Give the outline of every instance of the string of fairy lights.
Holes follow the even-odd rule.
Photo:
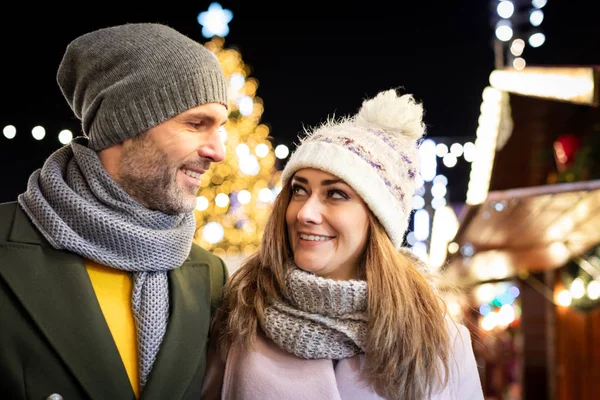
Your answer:
[[[496,69],[508,65],[517,70],[522,70],[527,65],[524,56],[527,45],[533,48],[537,48],[543,45],[546,39],[541,27],[545,17],[543,9],[547,5],[547,0],[492,0],[493,15],[491,21],[494,26],[496,58]]]

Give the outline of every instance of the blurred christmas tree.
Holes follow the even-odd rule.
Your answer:
[[[215,36],[204,45],[215,54],[221,65],[227,78],[230,102],[229,107],[229,120],[221,131],[222,139],[226,150],[224,161],[215,165],[203,175],[201,188],[199,192],[196,211],[197,228],[195,242],[204,248],[223,258],[245,257],[255,251],[259,243],[266,220],[267,213],[274,198],[280,189],[280,172],[275,167],[275,154],[267,125],[260,123],[263,110],[262,99],[257,96],[258,81],[250,76],[250,68],[244,62],[239,51],[231,48],[224,48],[224,41],[222,37]]]

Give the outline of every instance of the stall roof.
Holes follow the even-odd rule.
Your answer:
[[[478,205],[466,205],[460,216],[460,225],[454,240],[460,245],[460,251],[448,258],[448,268],[458,267],[464,279],[472,283],[510,278],[522,270],[537,272],[560,267],[568,260],[585,252],[596,245],[600,244],[600,180],[588,181],[514,189],[503,191],[490,192],[485,202]]]

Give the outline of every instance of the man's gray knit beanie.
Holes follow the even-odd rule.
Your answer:
[[[153,23],[137,23],[104,28],[80,36],[69,44],[58,69],[57,80],[62,92],[76,116],[82,121],[83,133],[89,137],[89,147],[97,151],[121,142],[163,122],[186,110],[202,104],[215,102],[227,106],[227,86],[223,72],[214,54],[199,43],[165,25]]]

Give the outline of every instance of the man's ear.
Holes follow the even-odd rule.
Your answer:
[[[115,144],[109,147],[102,150],[98,151],[98,155],[101,162],[104,168],[113,180],[117,181],[118,178],[123,151],[123,147],[132,139],[128,139],[122,143]]]

